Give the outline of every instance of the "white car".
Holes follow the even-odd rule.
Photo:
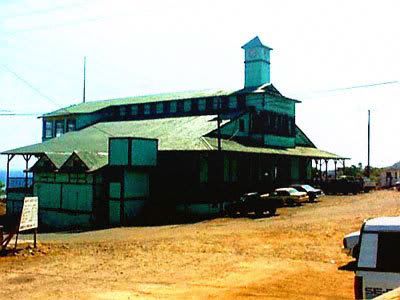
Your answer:
[[[353,257],[353,258],[357,258],[359,253],[359,241],[360,231],[355,231],[345,236],[343,240],[343,251],[347,254]]]
[[[400,286],[400,217],[380,217],[365,221],[361,228],[359,238],[359,252],[355,274],[354,286],[356,299],[371,299],[383,294]]]

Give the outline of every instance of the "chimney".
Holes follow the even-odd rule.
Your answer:
[[[257,36],[241,47],[245,52],[245,88],[253,87],[257,87],[270,82],[270,51],[272,48],[262,44],[258,36]]]

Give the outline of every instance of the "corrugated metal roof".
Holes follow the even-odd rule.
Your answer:
[[[221,89],[177,92],[173,93],[166,93],[150,95],[139,96],[93,101],[72,105],[43,115],[42,117],[52,117],[73,114],[82,114],[91,113],[112,106],[127,105],[143,103],[161,102],[168,101],[190,99],[198,99],[210,97],[225,96],[240,94],[251,94],[266,93],[274,97],[278,97],[290,101],[301,102],[297,100],[285,97],[271,84],[265,84],[258,87],[254,87],[241,89]]]
[[[204,98],[208,97],[225,96],[232,94],[236,92],[236,90],[220,90],[209,90],[191,91],[187,91],[171,93],[167,93],[148,95],[119,98],[105,100],[91,101],[77,104],[62,108],[52,112],[43,115],[43,117],[56,116],[72,114],[76,114],[91,113],[110,106],[126,105],[142,103],[149,103],[163,101],[169,101],[187,99]]]
[[[316,148],[300,146],[297,146],[293,148],[273,148],[251,145],[247,145],[235,140],[228,140],[222,139],[222,149],[225,151],[241,152],[254,153],[266,154],[277,155],[296,156],[301,157],[320,158],[325,159],[344,159],[346,158],[326,151],[324,151]],[[215,150],[217,147],[218,142],[216,138],[205,137],[205,139]]]
[[[108,138],[113,137],[130,137],[159,139],[159,151],[217,151],[217,138],[205,137],[209,133],[217,129],[216,115],[206,115],[204,116],[193,116],[187,117],[115,122],[105,122],[96,124],[82,130],[68,133],[41,143],[5,151],[1,154],[35,154],[39,155],[46,154],[52,161],[56,161],[55,165],[61,166],[74,151],[92,172],[108,164]],[[222,150],[227,151],[283,155],[336,159],[343,158],[337,155],[311,147],[300,147],[281,149],[242,144],[237,141],[222,139]],[[224,124],[230,120],[224,120]]]

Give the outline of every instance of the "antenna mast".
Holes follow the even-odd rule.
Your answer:
[[[367,164],[367,168],[366,173],[368,174],[366,174],[369,179],[370,175],[370,110],[368,110],[368,153]]]

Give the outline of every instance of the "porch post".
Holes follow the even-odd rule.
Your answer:
[[[343,175],[345,175],[345,159],[343,159]]]
[[[319,178],[321,183],[322,181],[322,159],[320,159],[319,162]]]
[[[325,159],[325,181],[329,180],[328,179],[328,161],[329,160]]]
[[[334,163],[334,171],[335,181],[337,178],[337,161],[335,158]]]

